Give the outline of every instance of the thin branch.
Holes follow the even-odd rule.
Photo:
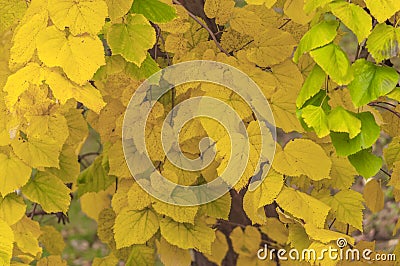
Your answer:
[[[373,102],[372,102],[368,104],[369,106],[378,107],[386,110],[392,113],[398,117],[400,120],[400,113],[397,112],[385,106],[383,106]]]
[[[281,29],[287,25],[291,20],[292,19],[288,19],[277,29]]]
[[[231,55],[220,45],[215,35],[210,28],[192,13],[183,5],[178,1],[176,0],[172,0],[173,3],[179,5],[180,5],[185,9],[189,16],[193,19],[201,26],[208,31],[209,34],[211,38],[212,38],[219,50],[229,56]]]
[[[374,101],[374,103],[381,104],[385,104],[391,106],[391,107],[396,108],[397,106],[395,104],[387,102],[381,101]]]
[[[382,168],[380,168],[380,171],[387,175],[389,177],[391,177],[391,174],[387,171]]]
[[[336,220],[336,218],[334,218],[330,225],[328,227],[330,230],[331,228],[335,222]]]
[[[34,206],[32,212],[27,216],[32,219],[34,218],[36,209],[38,204],[36,203],[34,203]]]

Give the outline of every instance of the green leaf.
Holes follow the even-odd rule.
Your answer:
[[[326,218],[330,209],[331,208],[321,201],[307,194],[293,189],[285,187],[281,192],[276,200],[276,201],[280,207],[291,214],[295,217],[302,219],[306,222],[314,225],[319,228],[323,228],[325,223]]]
[[[30,177],[32,171],[31,168],[26,165],[21,160],[14,156],[8,156],[4,154],[0,153],[0,193],[3,197],[12,192],[18,189],[27,183]]]
[[[294,55],[293,60],[296,63],[298,63],[299,58],[305,53],[317,48],[321,47],[330,43],[334,40],[337,34],[337,29],[340,24],[336,21],[323,21],[318,24],[312,27],[308,32],[304,34],[298,46]]]
[[[320,7],[324,7],[327,4],[333,1],[334,0],[304,0],[304,11],[307,13],[309,13],[315,10]]]
[[[134,13],[143,15],[149,20],[156,23],[165,23],[170,21],[177,17],[176,10],[175,8],[158,0],[134,0],[131,10]]]
[[[332,79],[334,81],[340,85],[347,84],[351,81],[353,77],[352,74],[349,60],[346,54],[338,45],[332,43],[322,47],[314,50],[310,52],[311,56],[315,61]]]
[[[125,24],[113,24],[110,29],[107,35],[107,41],[114,55],[119,54],[123,56],[126,60],[135,64],[140,67],[147,56],[147,50],[154,46],[156,39],[155,30],[144,16],[140,14],[132,14],[128,16]]]
[[[43,210],[49,213],[54,212],[62,212],[67,213],[71,199],[70,194],[71,190],[58,178],[53,175],[46,172],[39,172],[36,176],[31,179],[22,189],[22,193],[30,200],[40,204]]]
[[[215,238],[215,234],[213,229],[209,228],[205,222],[198,218],[195,224],[178,223],[167,217],[160,220],[160,230],[163,237],[170,243],[179,247],[183,249],[189,249],[193,248],[201,252],[210,253],[212,244]]]
[[[381,167],[382,167],[383,159],[371,153],[372,149],[366,149],[360,151],[355,154],[349,156],[349,160],[350,162],[355,168],[359,174],[365,178],[368,178],[373,176],[378,173]]]
[[[305,122],[308,126],[313,128],[319,138],[325,137],[325,136],[329,135],[330,131],[328,125],[328,120],[324,110],[323,110],[321,106],[317,106],[309,105],[302,109],[302,113],[301,115]]]
[[[339,192],[333,196],[328,196],[320,199],[324,202],[329,205],[332,209],[333,214],[334,214],[337,221],[347,224],[349,224],[362,231],[363,231],[362,223],[363,219],[363,215],[362,211],[364,207],[362,203],[363,201],[363,195],[353,190],[349,189],[350,190],[343,190]]]
[[[155,212],[148,208],[139,211],[137,210],[132,210],[126,207],[118,214],[115,221],[114,230],[116,245],[118,249],[130,246],[134,244],[143,244],[147,241],[158,231],[159,227],[159,223],[158,218]]]
[[[331,111],[328,117],[328,121],[329,127],[330,130],[336,132],[344,132],[349,133],[349,135],[350,139],[351,139],[358,135],[361,131],[361,121],[351,113],[340,106],[338,106]]]
[[[129,62],[127,63],[125,68],[125,72],[130,75],[134,78],[138,80],[140,80],[145,79],[149,77],[160,70],[160,68],[157,63],[154,60],[148,53],[146,58],[142,63],[140,67],[139,67],[134,64]]]
[[[80,196],[87,192],[97,192],[106,190],[109,186],[115,182],[115,177],[108,175],[106,170],[104,168],[103,161],[103,156],[98,156],[93,163],[93,164],[80,173],[77,184],[78,186],[78,196]]]
[[[365,3],[368,8],[373,16],[381,23],[385,22],[388,19],[393,16],[396,12],[400,10],[400,2],[397,0],[364,0]]]
[[[399,28],[395,28],[392,26],[384,24],[378,24],[372,31],[372,32],[368,38],[366,47],[376,62],[380,62],[386,59],[397,56],[399,52],[400,30]]]
[[[356,35],[360,44],[365,38],[367,38],[370,33],[372,29],[372,19],[370,15],[361,7],[355,4],[346,2],[334,2],[329,5],[330,9],[331,7],[331,12],[338,18]]]
[[[363,112],[355,115],[361,122],[361,132],[355,137],[351,139],[348,133],[341,133],[331,132],[331,136],[332,142],[336,150],[338,156],[348,156],[357,152],[363,149],[366,149],[372,146],[378,138],[380,134],[380,128],[375,121],[374,116],[369,112]]]
[[[325,72],[317,65],[315,65],[308,76],[304,83],[298,96],[296,100],[296,105],[299,109],[303,106],[305,102],[314,96],[320,91],[322,86],[323,86],[326,76]]]
[[[359,59],[354,63],[352,67],[354,74],[354,79],[348,86],[353,102],[356,107],[362,106],[392,91],[396,86],[399,80],[399,76],[395,69],[390,67],[384,66],[378,66],[371,62],[367,61],[364,59]]]

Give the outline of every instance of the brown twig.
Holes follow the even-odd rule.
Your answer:
[[[212,38],[219,50],[229,56],[229,54],[220,44],[217,39],[215,35],[209,27],[198,18],[192,13],[183,5],[178,1],[176,0],[172,0],[173,3],[179,5],[181,5],[186,11],[190,17],[194,20],[201,26],[208,31],[209,34],[211,38]]]
[[[386,110],[392,113],[398,117],[399,119],[400,117],[400,113],[397,112],[385,106],[379,105],[378,103],[372,102],[368,104],[369,106],[378,107]]]

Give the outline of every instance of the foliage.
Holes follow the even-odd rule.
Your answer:
[[[233,0],[206,0],[201,9],[173,0],[54,0],[10,1],[0,0],[0,51],[0,167],[0,265],[67,265],[61,256],[65,246],[58,230],[38,222],[37,215],[54,215],[66,222],[71,201],[79,198],[82,210],[98,223],[98,238],[109,247],[110,255],[93,259],[93,265],[115,265],[119,260],[131,265],[189,265],[192,259],[227,265],[276,265],[277,259],[257,260],[257,251],[265,242],[276,248],[328,248],[341,236],[353,245],[352,231],[363,231],[363,212],[366,206],[373,214],[383,208],[383,189],[389,189],[396,201],[400,201],[400,108],[399,70],[396,58],[399,54],[400,31],[398,27],[399,0],[374,1],[290,0],[248,0],[245,5]],[[249,75],[259,86],[270,103],[279,132],[276,155],[268,176],[255,191],[248,190],[248,184],[256,164],[251,164],[230,193],[215,201],[201,206],[183,207],[169,205],[151,197],[134,181],[125,162],[121,143],[124,112],[132,94],[143,80],[165,66],[195,59],[214,60],[234,66]],[[182,129],[181,146],[187,157],[195,158],[199,155],[198,144],[203,137],[212,136],[219,144],[216,158],[208,168],[197,172],[183,171],[167,161],[158,143],[162,122],[173,107],[191,97],[203,95],[217,98],[232,106],[247,125],[252,145],[250,157],[257,160],[260,143],[252,112],[239,96],[224,88],[210,84],[189,83],[177,87],[157,103],[147,125],[146,138],[152,147],[150,156],[164,176],[180,184],[191,185],[214,180],[226,165],[231,151],[222,127],[206,119],[193,119]],[[102,145],[98,156],[88,165],[81,151],[90,130],[99,133]],[[373,177],[385,166],[390,174],[385,181],[368,180],[363,195],[352,188],[356,176]],[[372,152],[381,134],[387,135],[391,141],[380,156]],[[344,48],[342,40],[351,40],[351,45]]]

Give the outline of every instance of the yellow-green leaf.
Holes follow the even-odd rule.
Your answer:
[[[54,212],[62,212],[66,213],[69,207],[71,199],[70,194],[71,190],[59,179],[51,174],[44,172],[40,172],[30,180],[22,189],[23,194],[30,200],[34,202],[38,203],[42,206],[43,210],[49,213]]]
[[[26,210],[26,205],[24,202],[23,198],[14,193],[13,193],[4,197],[4,198],[0,197],[0,219],[1,219],[7,222],[10,226],[14,224],[20,220],[25,214]]]
[[[321,106],[319,106],[309,105],[302,109],[301,115],[305,122],[308,126],[313,128],[317,135],[317,136],[321,138],[327,136],[330,132],[328,124],[328,120],[327,116],[325,112]]]
[[[42,227],[41,228],[42,234],[39,239],[39,241],[44,247],[51,255],[62,255],[62,253],[66,245],[65,245],[63,237],[61,233],[56,229],[52,226],[44,226]]]
[[[146,58],[148,49],[152,48],[156,40],[155,30],[144,16],[140,14],[132,14],[127,17],[125,24],[113,24],[107,34],[107,40],[114,55],[120,54],[128,61],[140,66]]]
[[[163,238],[161,238],[160,241],[156,241],[157,251],[157,253],[160,257],[161,262],[166,266],[186,266],[190,265],[192,258],[191,260],[190,251],[188,250],[182,249],[176,246],[170,244]]]
[[[338,132],[344,132],[349,133],[349,138],[353,138],[358,135],[361,131],[361,121],[356,117],[342,107],[340,106],[339,106],[335,108],[329,113],[328,120],[329,128],[331,131]]]
[[[147,241],[157,232],[159,227],[159,223],[158,218],[154,211],[148,208],[139,211],[137,210],[132,210],[129,208],[124,208],[118,215],[115,220],[114,231],[116,244],[118,249],[123,247],[127,247],[136,244],[143,244]]]
[[[129,12],[133,2],[133,0],[105,0],[106,3],[108,7],[108,13],[111,20],[112,21],[114,21],[122,17]]]

